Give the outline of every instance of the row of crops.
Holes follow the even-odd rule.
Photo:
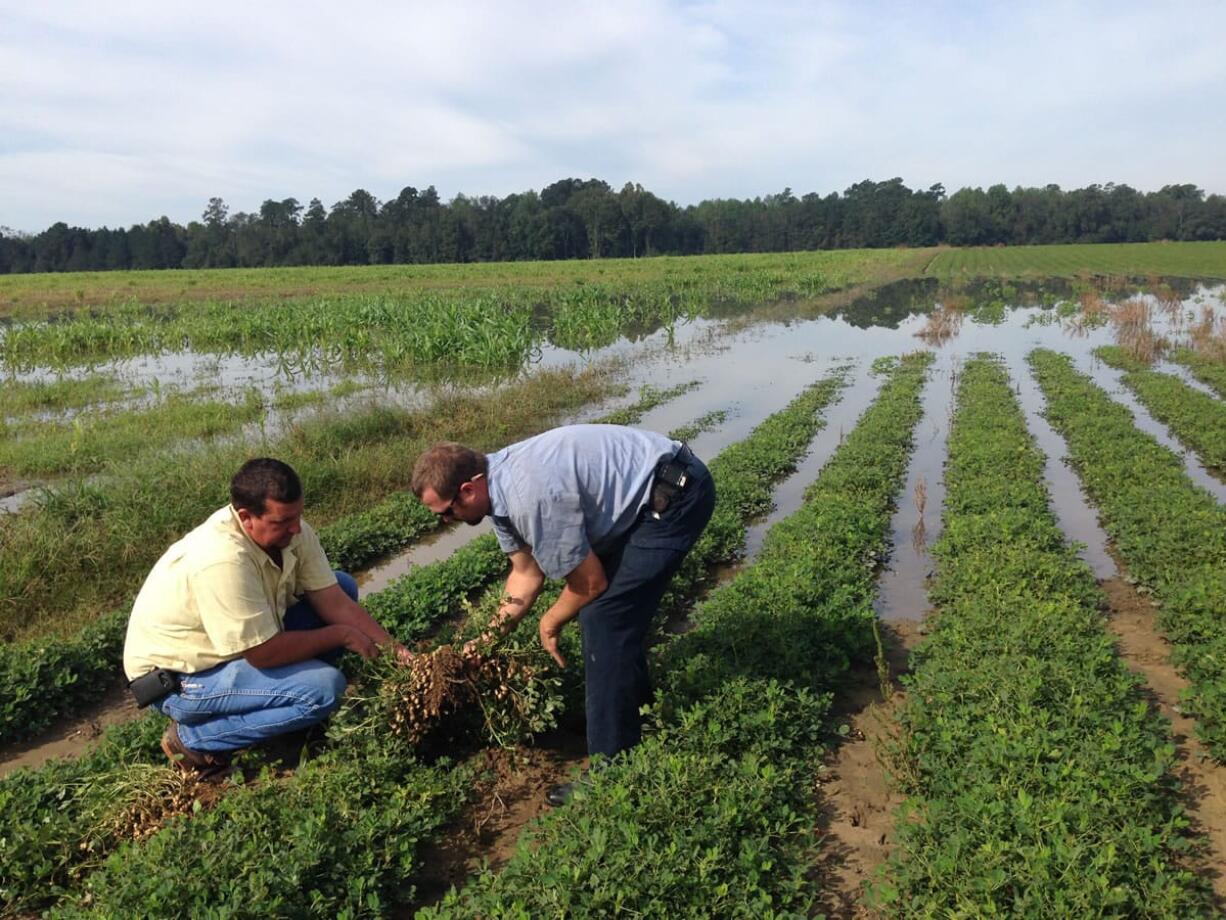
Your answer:
[[[943,535],[935,550],[939,568],[930,598],[940,609],[932,634],[913,657],[896,766],[910,800],[897,825],[897,846],[881,889],[883,903],[897,916],[1008,916],[1052,917],[1127,916],[1191,917],[1206,912],[1205,881],[1190,873],[1187,861],[1192,842],[1174,773],[1175,750],[1165,721],[1150,707],[1136,676],[1119,660],[1099,609],[1104,602],[1088,568],[1063,539],[1044,490],[1043,463],[1002,366],[982,357],[966,365],[949,442]]]
[[[872,660],[874,575],[911,448],[929,356],[915,355],[876,366],[886,383],[808,491],[802,508],[772,529],[756,562],[703,598],[713,567],[737,558],[748,522],[770,508],[772,487],[800,459],[847,378],[841,371],[816,384],[710,463],[720,496],[715,518],[671,592],[670,608],[689,611],[694,630],[659,642],[653,663],[660,691],[647,739],[632,755],[592,774],[575,804],[534,824],[522,848],[500,872],[484,871],[422,915],[534,917],[539,915],[800,916],[815,910],[823,881],[813,873],[819,800],[812,773],[839,736],[830,705],[853,663]],[[1198,916],[1213,912],[1175,771],[1170,731],[1118,656],[1103,625],[1100,593],[1051,518],[1039,455],[999,363],[980,357],[964,368],[950,442],[932,634],[917,653],[892,764],[910,799],[896,830],[897,849],[871,896],[873,908],[892,916]],[[319,751],[287,777],[266,772],[199,807],[158,754],[159,720],[151,717],[111,731],[87,757],[0,779],[0,900],[6,912],[49,910],[56,916],[385,914],[399,902],[412,903],[424,846],[439,841],[472,796],[484,745],[522,743],[582,706],[577,674],[551,670],[527,623],[501,649],[497,703],[458,706],[404,729],[414,683],[384,664],[353,666],[356,686]],[[1125,563],[1161,604],[1160,619],[1194,688],[1190,703],[1213,756],[1224,758],[1221,609],[1226,609],[1226,532],[1220,504],[1188,482],[1181,460],[1137,431],[1128,413],[1062,356],[1042,349],[1029,357],[1055,426]],[[496,604],[505,562],[491,539],[479,539],[442,563],[417,570],[366,602],[406,642],[443,627],[434,646],[473,637]],[[1205,455],[1213,446],[1213,397],[1104,352],[1154,414]],[[337,519],[328,532],[336,556],[361,560],[417,539],[433,523],[400,494],[380,506]],[[53,660],[37,680],[52,682],[61,669]],[[448,619],[467,604],[468,620]]]

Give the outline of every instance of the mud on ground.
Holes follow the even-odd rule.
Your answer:
[[[420,907],[436,903],[443,898],[451,887],[461,888],[484,863],[496,871],[507,863],[516,850],[524,827],[549,807],[544,803],[544,794],[550,786],[570,780],[586,763],[586,742],[581,734],[564,730],[557,730],[539,738],[535,747],[510,749],[491,748],[478,755],[484,760],[485,776],[479,783],[475,798],[439,841],[426,848],[421,855],[422,872],[412,880],[418,892],[413,904],[396,916],[409,917]]]
[[[817,867],[821,913],[834,920],[872,916],[863,906],[864,888],[890,854],[895,812],[904,797],[896,791],[879,752],[896,730],[895,712],[904,699],[900,677],[907,672],[910,650],[922,639],[921,623],[908,620],[880,624],[892,685],[890,697],[882,698],[878,673],[870,663],[852,670],[835,698],[835,720],[850,727],[846,741],[830,753],[817,776],[820,792],[819,831],[823,836]]]

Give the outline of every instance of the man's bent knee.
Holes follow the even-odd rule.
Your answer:
[[[352,576],[345,572],[339,571],[334,572],[338,584],[346,595],[356,603],[359,596],[359,587],[357,582]]]
[[[321,719],[333,713],[339,706],[347,685],[347,679],[339,669],[322,663],[317,667],[297,676],[295,680],[302,695],[304,704]]]

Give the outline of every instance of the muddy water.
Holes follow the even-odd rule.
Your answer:
[[[1042,415],[1045,403],[1041,391],[1024,363],[1016,362],[1009,365],[1008,370],[1031,433],[1046,458],[1045,467],[1046,482],[1052,509],[1067,539],[1081,545],[1077,555],[1091,567],[1096,578],[1100,580],[1111,578],[1119,573],[1116,564],[1108,549],[1109,541],[1076,475],[1068,464],[1067,444]]]
[[[915,441],[904,487],[891,523],[891,550],[889,560],[879,577],[874,607],[883,620],[922,620],[927,608],[926,583],[934,564],[928,549],[940,535],[945,488],[943,475],[961,358],[952,352],[941,355],[931,368],[922,397],[923,413],[915,432]]]
[[[777,485],[774,494],[775,508],[769,515],[751,525],[747,532],[745,554],[746,562],[752,562],[760,551],[767,533],[773,525],[798,509],[803,501],[805,491],[816,479],[823,468],[879,392],[881,383],[880,378],[870,375],[869,368],[862,365],[850,371],[848,382],[838,402],[826,409],[824,413],[826,424],[816,436],[807,455],[798,465],[796,471]]]

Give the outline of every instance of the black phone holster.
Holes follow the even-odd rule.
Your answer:
[[[128,686],[139,708],[143,708],[180,689],[180,676],[175,672],[160,668],[155,669],[130,682]]]
[[[658,518],[669,506],[678,494],[683,491],[689,480],[689,465],[694,458],[687,445],[683,445],[674,457],[659,464],[656,468],[649,503],[652,514]]]

